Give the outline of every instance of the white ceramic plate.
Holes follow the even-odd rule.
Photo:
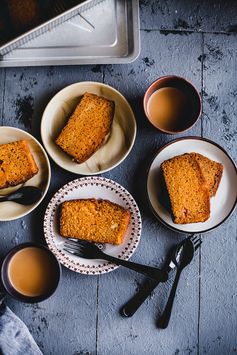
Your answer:
[[[107,85],[96,82],[80,82],[71,85],[63,89],[53,97],[47,106],[43,114],[41,125],[41,132],[42,140],[47,151],[56,164],[64,169],[77,174],[84,175],[92,175],[109,171],[121,163],[127,156],[131,150],[135,140],[136,134],[136,121],[132,110],[126,99],[115,89]],[[68,118],[77,105],[81,97],[86,92],[90,92],[114,101],[115,103],[115,113],[112,128],[112,133],[110,138],[106,145],[97,152],[83,164],[77,164],[55,144],[55,140],[66,123]],[[121,132],[119,127],[121,127]]]
[[[237,172],[236,167],[233,161],[222,147],[211,141],[206,139],[195,137],[187,137],[174,140],[159,150],[150,167],[147,180],[147,191],[149,200],[153,211],[157,218],[168,227],[173,230],[184,233],[197,233],[206,232],[218,226],[228,218],[235,208],[237,201]],[[215,196],[211,198],[211,216],[206,222],[189,224],[177,224],[173,223],[170,213],[163,207],[158,198],[161,184],[159,180],[160,172],[160,166],[163,161],[178,155],[190,152],[196,152],[223,164],[224,168],[223,175],[217,192]]]
[[[66,239],[60,236],[59,231],[59,207],[63,201],[75,199],[84,199],[88,198],[107,199],[120,205],[128,209],[131,213],[131,220],[125,236],[124,241],[121,245],[117,246],[109,244],[105,244],[101,245],[104,251],[109,254],[126,260],[129,259],[137,247],[141,236],[141,216],[137,205],[135,201],[128,191],[120,185],[112,180],[100,177],[88,177],[77,179],[63,186],[54,196],[47,207],[44,219],[44,231],[47,244],[50,249],[64,266],[78,273],[94,275],[110,272],[119,266],[102,260],[92,260],[84,259],[63,251],[63,246]]]
[[[39,171],[36,175],[26,182],[25,181],[24,186],[34,186],[38,187],[43,191],[43,195],[41,199],[36,203],[32,205],[26,206],[18,204],[14,202],[4,202],[0,203],[0,221],[8,221],[17,219],[22,217],[28,214],[34,210],[41,202],[45,196],[47,192],[50,183],[51,173],[50,164],[47,156],[42,146],[33,136],[26,132],[17,128],[13,127],[2,126],[0,129],[0,144],[8,143],[19,140],[26,140],[28,143],[32,154],[39,169]],[[0,195],[5,195],[17,189],[24,185],[22,184],[15,187],[11,187],[4,189],[0,189]]]

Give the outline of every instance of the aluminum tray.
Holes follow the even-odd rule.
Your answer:
[[[3,56],[0,62],[0,67],[21,66],[65,65],[126,63],[131,62],[136,59],[140,51],[139,22],[139,0],[100,0],[95,3],[94,1],[94,6],[85,9],[81,8],[80,15],[77,15],[47,32],[42,34],[38,37],[31,40],[19,48]]]
[[[80,12],[96,5],[103,0],[84,0],[83,4],[79,4],[57,16],[28,31],[19,36],[0,46],[0,55],[4,55],[16,48],[19,48],[30,40],[35,38],[43,33],[51,30],[55,27],[67,20],[79,14]]]

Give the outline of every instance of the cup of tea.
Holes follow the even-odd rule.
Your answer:
[[[164,76],[153,82],[146,91],[143,102],[145,114],[152,125],[162,132],[170,134],[175,134],[183,132],[192,127],[200,117],[202,109],[201,97],[194,85],[182,77],[174,76]]]
[[[55,291],[59,283],[61,275],[61,267],[55,255],[46,247],[42,245],[33,243],[23,243],[10,250],[10,251],[6,256],[2,264],[1,271],[1,280],[6,293],[20,301],[29,303],[40,302],[50,297]]]

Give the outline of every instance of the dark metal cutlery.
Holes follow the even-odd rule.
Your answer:
[[[141,287],[137,294],[133,297],[123,306],[121,311],[124,316],[130,317],[134,315],[135,313],[150,295],[155,288],[159,285],[159,281],[153,280],[147,280],[143,287]],[[184,240],[171,250],[170,255],[168,258],[167,262],[163,270],[167,271],[168,273],[175,269],[176,265],[173,260],[175,259],[175,257],[179,256],[182,250],[183,250],[183,246],[186,241],[189,240],[193,241],[193,243],[195,243],[195,250],[197,250],[200,245],[195,242],[200,241],[200,239],[196,236],[194,235]]]
[[[40,200],[41,196],[42,198],[43,193],[39,188],[32,186],[24,186],[13,192],[7,195],[1,196],[0,197],[0,202],[10,201],[18,203],[24,205],[30,205],[35,203]]]
[[[118,258],[114,257],[103,252],[93,243],[82,240],[69,238],[64,244],[63,249],[68,252],[77,256],[88,259],[101,259],[106,260],[115,264],[120,265],[135,271],[143,274],[160,282],[165,282],[168,278],[168,274],[166,270],[161,270],[157,268],[144,265],[128,261]]]
[[[176,269],[177,269],[173,285],[164,311],[158,322],[158,326],[163,329],[164,329],[168,326],[172,310],[174,300],[177,288],[181,273],[183,270],[192,260],[193,259],[195,250],[200,247],[201,243],[201,241],[198,236],[192,240],[191,239],[187,239],[184,243],[181,249],[176,253],[172,259],[173,263],[176,265]]]
[[[150,295],[155,288],[159,285],[159,281],[153,280],[147,280],[147,281],[144,285],[123,307],[121,311],[124,316],[129,317],[133,316],[134,314]],[[176,267],[172,260],[172,256],[170,259],[169,257],[169,261],[167,264],[164,268],[168,273]],[[180,244],[175,248],[174,252],[178,252],[182,248],[182,244]]]

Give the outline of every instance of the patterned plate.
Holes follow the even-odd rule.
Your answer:
[[[107,199],[120,205],[129,210],[131,214],[131,221],[125,236],[124,241],[121,245],[117,246],[109,244],[101,244],[99,245],[106,253],[126,260],[131,257],[138,245],[141,234],[141,216],[137,205],[135,201],[128,191],[120,185],[112,180],[101,177],[87,177],[74,180],[62,187],[54,196],[47,207],[44,219],[44,232],[47,243],[50,249],[64,266],[76,272],[91,275],[100,274],[109,272],[117,268],[117,265],[101,260],[92,260],[84,259],[63,251],[63,246],[65,239],[59,235],[59,206],[63,201],[75,199],[96,198]]]

